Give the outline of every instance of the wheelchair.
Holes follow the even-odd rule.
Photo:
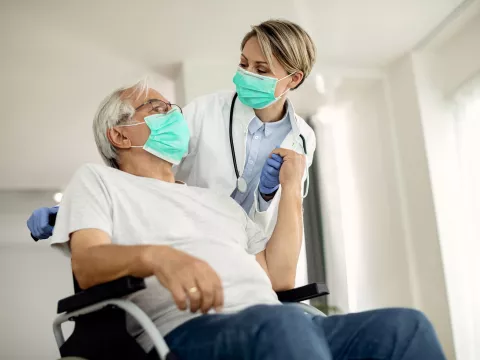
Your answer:
[[[151,339],[160,360],[182,360],[170,351],[165,341],[150,318],[135,304],[124,297],[147,288],[144,279],[128,276],[95,286],[82,291],[73,275],[74,295],[68,297],[58,301],[57,316],[53,323],[53,331],[60,354],[63,358],[94,360],[121,360],[125,359],[148,360],[148,355],[132,336],[128,333],[126,325],[127,314],[140,324],[144,331]],[[312,283],[301,287],[285,291],[277,292],[278,299],[283,303],[295,303],[307,313],[315,315],[324,315],[321,311],[311,306],[300,302],[329,294],[327,286],[322,283]],[[73,333],[65,340],[61,327],[66,321],[73,321],[75,325]],[[49,222],[53,227],[55,223],[56,214],[50,217]]]

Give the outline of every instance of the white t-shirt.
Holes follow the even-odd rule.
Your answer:
[[[170,246],[206,261],[220,276],[224,291],[224,312],[235,312],[255,304],[279,304],[278,300],[267,275],[253,256],[265,249],[267,240],[263,233],[236,202],[229,197],[217,194],[211,190],[160,181],[155,179],[135,176],[128,173],[102,165],[86,164],[77,171],[66,190],[58,214],[51,244],[70,255],[68,243],[70,234],[78,230],[90,228],[100,229],[109,234],[113,244],[126,245],[156,244]],[[178,310],[168,290],[161,286],[155,277],[146,278],[147,288],[128,297],[147,313],[157,326],[163,336],[184,322],[199,315]],[[147,351],[152,347],[150,340],[130,318],[129,330]]]

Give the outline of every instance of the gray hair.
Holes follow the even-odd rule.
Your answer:
[[[119,125],[128,124],[132,120],[135,110],[131,102],[133,95],[136,94],[135,102],[143,95],[147,95],[149,88],[148,81],[146,78],[129,87],[123,87],[118,89],[113,92],[103,100],[98,109],[93,121],[93,129],[95,140],[98,150],[104,161],[109,166],[115,168],[119,168],[117,157],[118,154],[116,149],[110,142],[107,136],[107,131],[111,128]],[[126,97],[122,96],[126,90],[132,90],[131,94]]]

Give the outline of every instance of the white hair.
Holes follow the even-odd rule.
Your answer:
[[[110,142],[107,136],[107,131],[111,128],[120,125],[129,123],[132,119],[136,109],[132,106],[132,98],[135,93],[136,97],[135,102],[143,95],[147,95],[149,88],[148,81],[146,77],[132,86],[120,88],[113,92],[103,100],[98,109],[93,121],[93,129],[95,140],[98,150],[104,161],[109,166],[115,168],[119,168],[117,157],[117,150]],[[126,90],[131,90],[130,96],[122,96]]]

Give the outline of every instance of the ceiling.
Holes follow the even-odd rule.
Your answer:
[[[182,1],[141,0],[134,1],[112,0],[85,0],[81,1],[59,0],[3,0],[0,4],[0,77],[2,81],[0,96],[3,112],[1,122],[5,136],[0,144],[0,189],[62,188],[79,165],[87,161],[99,161],[91,133],[90,125],[93,114],[100,100],[112,89],[146,74],[153,75],[167,97],[173,98],[175,94],[172,69],[184,61],[199,58],[216,62],[237,57],[240,39],[248,30],[250,25],[269,18],[286,18],[299,23],[309,31],[317,45],[319,58],[317,70],[323,66],[375,69],[391,61],[412,48],[451,12],[462,0],[246,0],[235,2],[222,0]]]
[[[81,1],[59,0],[4,0],[1,5],[7,8],[4,17],[17,17],[17,26],[30,26],[30,31],[38,31],[38,26],[54,28],[59,31],[67,32],[74,38],[82,38],[87,41],[96,43],[123,57],[141,61],[149,66],[159,67],[179,62],[189,57],[223,57],[225,53],[238,52],[240,39],[247,32],[250,25],[269,18],[285,18],[299,23],[311,33],[318,47],[320,60],[329,64],[353,66],[374,67],[389,61],[413,46],[459,4],[462,0],[246,0],[235,3],[223,0],[183,1],[141,0],[134,1],[116,0],[85,0]]]

